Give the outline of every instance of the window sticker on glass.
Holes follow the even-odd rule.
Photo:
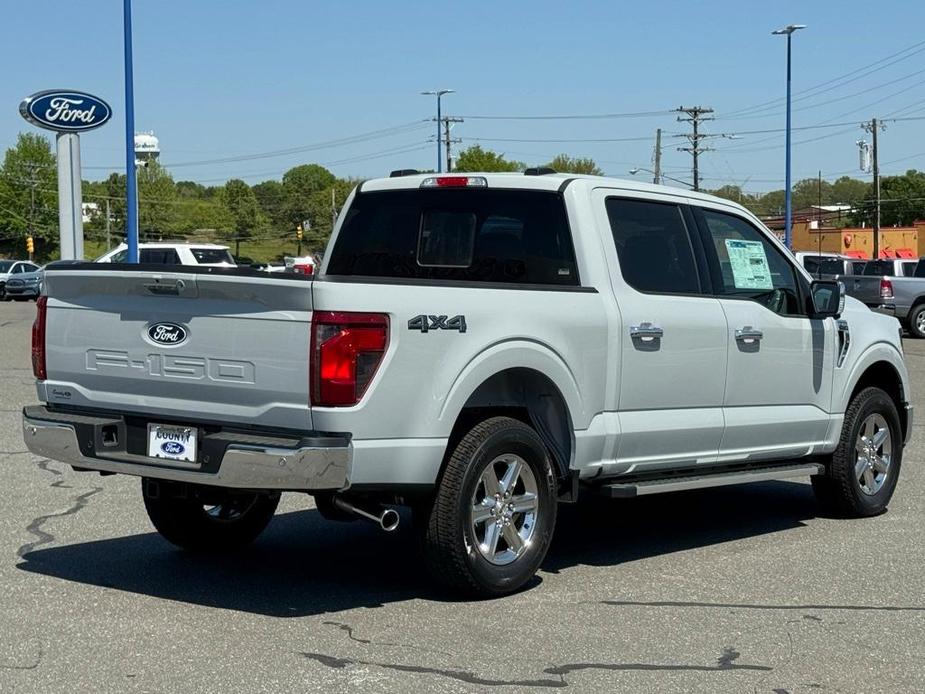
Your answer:
[[[773,284],[767,257],[763,245],[760,241],[750,241],[730,239],[726,239],[725,244],[733,275],[735,289],[773,289]]]

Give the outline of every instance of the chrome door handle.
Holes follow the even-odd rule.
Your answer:
[[[663,329],[648,322],[644,322],[640,324],[630,327],[630,334],[632,339],[639,339],[647,342],[662,338],[664,334]]]
[[[763,337],[763,332],[750,326],[746,326],[735,330],[735,340],[749,344],[750,344],[760,341]]]

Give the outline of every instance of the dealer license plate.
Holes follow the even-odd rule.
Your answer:
[[[197,454],[197,428],[157,424],[148,424],[148,456],[151,457],[196,463]]]

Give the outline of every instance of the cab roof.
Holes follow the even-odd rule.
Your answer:
[[[696,200],[717,202],[744,210],[746,209],[733,201],[704,193],[668,186],[649,183],[635,179],[624,179],[612,177],[564,173],[547,173],[530,175],[518,172],[457,172],[440,174],[432,173],[416,173],[368,180],[360,184],[360,192],[369,192],[412,189],[419,188],[426,179],[445,177],[480,177],[486,180],[488,189],[510,189],[552,191],[561,190],[576,183],[592,188],[600,187],[621,189],[631,192],[666,194]]]

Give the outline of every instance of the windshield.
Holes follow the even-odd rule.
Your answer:
[[[204,248],[191,248],[191,251],[198,264],[211,264],[226,263],[232,265],[236,264],[228,249]]]
[[[9,271],[13,264],[13,261],[0,261],[0,272],[9,272]]]

